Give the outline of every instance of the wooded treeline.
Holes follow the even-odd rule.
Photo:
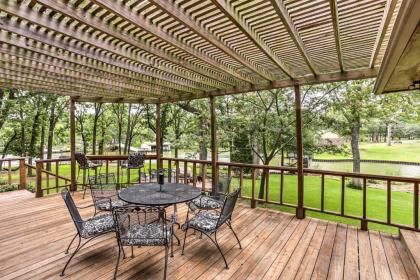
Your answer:
[[[302,87],[302,98],[305,156],[327,150],[334,152],[340,147],[319,145],[320,136],[326,131],[334,132],[348,139],[351,144],[349,150],[353,155],[355,172],[360,171],[358,144],[361,140],[374,142],[395,139],[420,139],[420,128],[419,93],[403,93],[374,96],[372,92],[373,80],[355,81]],[[276,157],[280,157],[283,163],[283,155],[295,152],[295,131],[294,94],[292,89],[278,89],[216,98],[217,110],[217,127],[219,152],[229,152],[232,161],[268,164]],[[8,154],[17,155],[33,158],[52,158],[54,149],[69,150],[68,119],[69,98],[56,95],[12,89],[1,89],[0,94],[0,151],[3,157]],[[132,146],[138,148],[144,142],[154,142],[155,124],[155,105],[127,104],[78,103],[76,111],[77,149],[88,154],[101,154],[108,153],[127,154]],[[209,101],[205,99],[161,105],[161,141],[170,143],[175,155],[182,149],[190,156],[207,159],[210,137]]]

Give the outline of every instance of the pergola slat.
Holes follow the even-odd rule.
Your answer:
[[[350,1],[262,0],[243,1],[233,0],[84,0],[78,1],[58,0],[0,1],[0,65],[3,69],[0,78],[7,79],[7,85],[13,85],[13,81],[6,74],[11,73],[22,77],[15,83],[23,89],[27,86],[41,86],[50,90],[63,90],[72,96],[80,96],[78,100],[106,100],[122,102],[149,102],[160,103],[300,85],[372,77],[376,75],[383,58],[401,3],[408,0],[363,0],[355,2]],[[37,75],[49,76],[49,81],[58,83],[55,87],[37,79]],[[78,85],[69,90],[68,83]]]
[[[247,76],[228,67],[222,64],[199,52],[195,49],[190,47],[189,46],[173,37],[162,29],[159,29],[153,25],[147,22],[140,16],[135,14],[123,4],[115,1],[109,0],[92,0],[92,2],[120,16],[132,24],[143,30],[144,30],[165,41],[202,61],[206,62],[214,67],[231,75],[243,81],[249,82],[253,82],[252,78]]]
[[[281,19],[286,29],[295,43],[304,59],[314,75],[317,75],[318,72],[309,55],[305,45],[300,37],[300,36],[293,23],[292,20],[289,15],[286,8],[281,0],[271,0],[272,4],[278,15]]]

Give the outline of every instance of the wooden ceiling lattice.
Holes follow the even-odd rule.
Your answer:
[[[77,97],[80,101],[133,102],[158,103],[182,100],[302,84],[335,81],[375,76],[380,65],[402,0],[124,0],[0,0],[0,86],[50,92]]]

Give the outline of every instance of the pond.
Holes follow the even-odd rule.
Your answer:
[[[411,177],[420,178],[420,166],[407,165],[403,165],[390,163],[377,163],[361,162],[361,173],[384,175],[394,176]],[[352,172],[352,162],[312,162],[309,168],[315,169],[348,172]]]

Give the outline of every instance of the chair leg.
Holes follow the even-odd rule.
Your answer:
[[[224,260],[226,269],[229,269],[227,261],[217,241],[217,233],[215,233],[214,241],[209,235],[205,234],[205,235],[209,237],[209,238],[216,246],[222,256],[223,260]]]
[[[167,245],[165,247],[165,257],[164,272],[164,280],[168,279],[167,278],[167,274],[168,258],[168,253],[169,249]]]
[[[134,250],[132,245],[131,248],[131,258],[134,258]]]
[[[85,177],[83,177],[83,190],[84,188],[83,198],[82,199],[86,198],[85,197],[86,191],[87,189],[85,183]],[[89,174],[89,169],[87,169],[88,175],[88,179],[90,175]],[[79,170],[80,172],[80,169]],[[95,180],[96,182],[96,179]]]
[[[174,257],[173,250],[173,238],[171,235],[171,257]]]
[[[187,229],[185,231],[183,244],[182,249],[181,255],[184,255],[184,250],[187,236],[188,228],[187,226]]]
[[[115,280],[117,276],[119,263],[121,254],[121,249],[119,245],[118,247],[118,253],[117,257],[116,266],[114,272],[113,279]]]
[[[68,254],[69,252],[69,250],[76,237],[78,236],[78,234],[77,232],[73,238],[65,251],[65,254]]]
[[[240,249],[242,249],[242,247],[239,239],[232,226],[230,222],[227,223],[227,224],[229,228],[230,228],[234,235],[238,243]]]
[[[83,246],[80,246],[81,242],[81,238],[79,234],[79,240],[78,244],[76,248],[68,260],[63,269],[60,275],[60,276],[64,276],[64,273],[67,267],[72,259],[75,255],[81,248]]]

